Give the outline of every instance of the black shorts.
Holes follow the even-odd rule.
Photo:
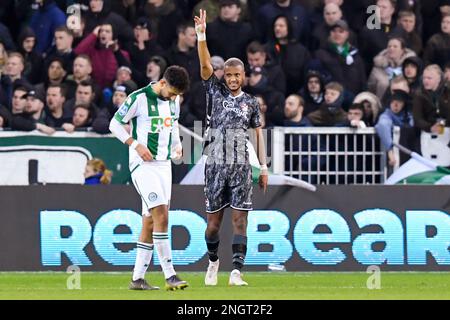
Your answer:
[[[252,205],[252,189],[253,185],[252,176],[252,167],[248,164],[217,164],[214,163],[205,165],[205,186],[204,190],[205,194],[206,210],[207,213],[214,213],[228,206],[238,210],[249,211],[253,210]]]

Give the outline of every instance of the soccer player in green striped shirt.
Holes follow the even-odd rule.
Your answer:
[[[180,96],[189,88],[189,77],[187,71],[179,66],[171,66],[165,72],[161,80],[152,83],[130,94],[114,116],[110,123],[110,131],[121,141],[129,146],[129,162],[131,175],[133,183],[142,200],[142,229],[137,245],[137,255],[131,283],[129,288],[135,290],[154,290],[159,288],[146,282],[145,273],[150,263],[154,246],[157,252],[166,281],[166,289],[170,290],[183,289],[188,286],[187,282],[180,279],[175,272],[172,262],[172,254],[168,234],[168,214],[172,183],[171,168],[171,159],[181,158],[182,149],[179,135],[178,120],[180,109]],[[130,133],[126,131],[125,126],[130,123]]]

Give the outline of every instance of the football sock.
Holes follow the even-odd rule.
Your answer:
[[[164,274],[165,280],[176,274],[172,262],[172,253],[170,244],[168,236],[168,233],[157,232],[153,232],[153,239],[155,248],[157,252],[158,256]]]
[[[144,277],[151,260],[153,252],[153,244],[150,244],[141,242],[137,242],[137,251],[134,269],[132,278],[134,282],[135,281],[139,279],[144,279]]]
[[[218,254],[217,256],[220,240],[219,241],[219,236],[217,233],[215,236],[209,237],[205,235],[205,239],[208,251],[209,260],[213,262],[217,261],[218,259]]]
[[[241,270],[244,265],[245,258],[247,250],[247,237],[242,235],[239,235],[235,234],[233,238],[232,250],[233,254],[232,265],[233,263],[233,269],[236,269]]]

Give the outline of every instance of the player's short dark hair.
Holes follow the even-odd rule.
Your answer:
[[[189,77],[188,73],[185,68],[184,68],[180,66],[175,65],[168,67],[164,73],[163,77],[168,83],[171,86],[181,93],[183,93],[187,91],[189,87],[190,83]]]
[[[243,70],[245,70],[245,66],[243,62],[240,59],[236,58],[233,57],[226,60],[224,64],[224,68],[229,67],[236,67],[241,66]]]

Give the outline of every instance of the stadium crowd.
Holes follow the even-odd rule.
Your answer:
[[[261,109],[263,124],[267,129],[274,126],[306,127],[310,126],[375,127],[386,150],[392,151],[392,127],[396,126],[440,133],[445,126],[450,126],[450,0],[235,0],[84,0],[3,0],[0,11],[0,128],[24,131],[38,130],[51,136],[57,129],[69,132],[85,128],[100,133],[108,133],[109,120],[130,92],[160,78],[167,67],[176,64],[186,68],[191,78],[190,91],[183,96],[180,123],[187,127],[193,127],[195,121],[205,121],[206,93],[200,78],[195,29],[192,17],[201,7],[208,12],[207,39],[215,75],[219,78],[223,77],[224,60],[236,56],[245,62],[247,75],[244,90],[257,96]],[[396,163],[393,153],[388,152],[390,164]],[[370,9],[371,4],[377,6],[379,14]]]

